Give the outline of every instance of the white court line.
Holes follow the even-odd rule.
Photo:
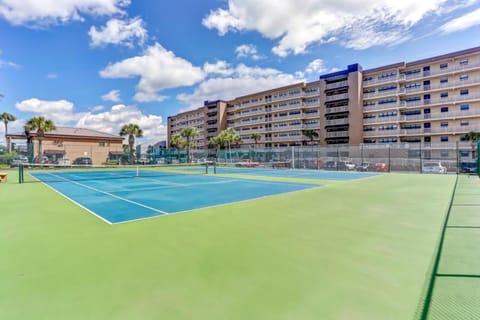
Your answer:
[[[30,174],[33,178],[49,188],[66,199],[77,205],[88,212],[92,214],[96,217],[105,222],[108,224],[112,225],[113,223],[108,220],[97,214],[93,211],[85,207],[71,198],[67,196],[60,191],[56,189],[48,184],[40,180],[34,176]]]
[[[227,183],[239,181],[238,179],[232,179],[223,181],[215,182],[207,182],[199,183],[181,184],[177,184],[167,185],[160,183],[154,183],[159,185],[157,187],[135,188],[125,188],[121,190],[117,191],[111,190],[107,192],[116,192],[141,191],[156,190],[168,188],[172,189],[175,188],[179,188],[195,186],[206,185],[225,184]]]
[[[151,207],[142,204],[122,197],[114,195],[114,194],[100,190],[95,188],[75,181],[50,173],[46,173],[48,174],[66,181],[80,186],[100,193],[110,196],[119,200],[127,202],[159,213],[167,215],[170,213]]]
[[[282,195],[299,192],[312,189],[316,189],[325,187],[324,185],[320,185],[314,186],[313,187],[300,190],[289,191],[270,195],[266,195],[248,199],[235,201],[233,202],[224,203],[208,206],[196,208],[180,211],[175,212],[171,212],[168,216],[172,216],[174,215],[186,213],[199,210],[208,209],[218,207],[226,206],[255,200],[268,198],[276,196]],[[113,223],[113,224],[117,225],[118,224],[122,224],[144,220],[157,218],[162,217],[166,217],[163,215],[156,215],[158,216],[145,217],[141,218],[122,221]],[[238,180],[244,181],[244,179],[240,179]]]

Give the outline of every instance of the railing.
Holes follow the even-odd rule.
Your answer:
[[[326,125],[338,125],[347,124],[349,123],[349,119],[348,118],[345,118],[341,119],[336,119],[330,120],[326,120]]]
[[[338,131],[336,132],[327,132],[326,135],[327,138],[346,137],[350,136],[348,131]]]
[[[340,107],[336,107],[330,108],[326,108],[326,114],[336,113],[341,112],[345,112],[349,110],[348,106],[344,106]]]
[[[348,80],[344,80],[346,81],[343,81],[332,83],[326,85],[326,90],[333,89],[337,88],[344,87],[348,86]]]
[[[326,96],[325,101],[326,102],[328,102],[338,100],[347,99],[348,97],[348,93],[343,93],[341,94],[337,94],[329,96]]]

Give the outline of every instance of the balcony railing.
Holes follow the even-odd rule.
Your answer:
[[[480,130],[480,126],[450,126],[446,127],[423,128],[413,129],[402,129],[386,130],[368,131],[364,131],[363,134],[364,137],[376,137],[395,136],[422,135],[443,134],[447,135],[460,134],[464,134],[471,131],[476,131]]]
[[[342,119],[336,119],[330,120],[326,120],[326,125],[341,125],[350,123],[348,118],[344,118]]]
[[[348,106],[344,106],[340,107],[336,107],[330,108],[326,108],[326,114],[330,114],[334,113],[345,112],[349,110]]]
[[[340,94],[337,94],[329,96],[326,96],[325,101],[326,102],[328,102],[338,100],[348,99],[348,93],[344,93]]]
[[[335,132],[327,132],[326,135],[327,138],[346,137],[350,136],[348,131],[337,131]]]
[[[326,90],[328,90],[338,88],[344,87],[348,86],[348,80],[344,80],[346,81],[335,82],[335,83],[326,84]]]

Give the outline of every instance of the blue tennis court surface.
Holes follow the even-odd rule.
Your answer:
[[[318,185],[228,178],[209,175],[196,175],[174,174],[143,171],[138,177],[135,171],[106,171],[91,171],[58,172],[35,172],[30,174],[35,178],[43,182],[55,190],[108,223],[118,223],[209,207],[284,193],[303,190],[320,186]]]
[[[277,169],[257,168],[225,167],[221,166],[217,167],[217,174],[239,174],[257,176],[282,177],[289,178],[314,179],[323,180],[337,180],[346,181],[360,179],[378,175],[378,173],[366,172],[344,171],[309,170],[301,169]]]

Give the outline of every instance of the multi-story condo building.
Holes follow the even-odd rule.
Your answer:
[[[218,100],[216,101],[205,101],[203,106],[199,108],[180,113],[174,116],[169,116],[167,123],[168,126],[167,137],[168,146],[171,147],[171,138],[176,135],[181,134],[182,130],[188,127],[196,127],[200,134],[193,139],[193,145],[198,148],[207,148],[209,139],[217,135],[221,131],[226,128],[226,107],[227,105],[225,101]]]
[[[257,142],[260,146],[273,147],[300,145],[308,143],[327,144],[391,143],[408,142],[458,142],[464,134],[470,131],[480,131],[480,47],[411,62],[403,62],[362,71],[360,64],[350,64],[346,70],[320,75],[319,80],[308,83],[297,83],[292,85],[254,93],[226,101],[206,102],[202,108],[168,117],[168,140],[187,126],[196,126],[202,133],[197,139],[197,148],[206,147],[209,139],[228,127],[234,128],[242,137],[243,145],[251,145]],[[309,129],[315,130],[320,137],[311,142],[303,133]],[[255,142],[251,133],[259,133],[261,138]]]

